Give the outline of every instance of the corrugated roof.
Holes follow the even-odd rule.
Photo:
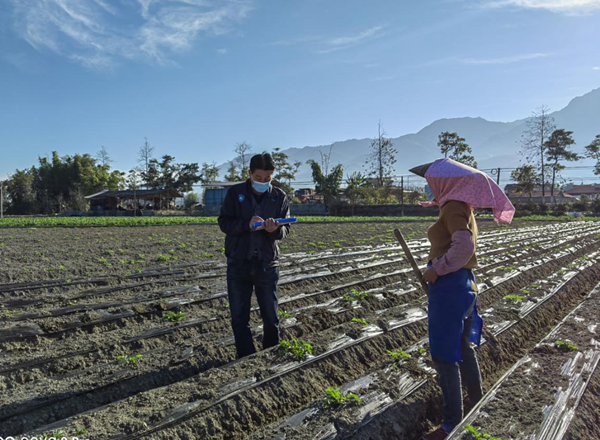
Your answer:
[[[183,197],[183,195],[172,189],[156,189],[154,190],[137,190],[109,191],[105,190],[85,197],[87,199],[99,199],[110,198],[129,199],[136,198],[140,199],[147,198],[163,197],[168,198]]]

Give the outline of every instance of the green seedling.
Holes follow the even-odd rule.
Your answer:
[[[360,403],[360,397],[353,393],[342,393],[339,388],[330,387],[325,390],[327,395],[326,398],[327,400],[324,406],[325,409],[338,407],[350,399],[354,399],[355,403]]]
[[[20,312],[16,311],[7,310],[3,312],[7,315],[19,314],[18,313]]]
[[[498,270],[506,271],[510,271],[518,269],[516,268],[518,267],[511,266],[507,267],[501,266],[502,267],[498,267]]]
[[[516,303],[522,302],[525,297],[526,296],[514,295],[507,295],[503,297],[505,298],[504,299],[510,300]]]
[[[291,314],[285,311],[281,310],[278,311],[278,316],[281,318],[291,318],[292,316]]]
[[[403,351],[395,352],[388,350],[387,353],[393,358],[395,362],[399,362],[404,359],[410,359],[411,355]]]
[[[66,438],[66,434],[62,431],[56,431],[50,434],[44,433],[43,433],[38,436],[38,440],[47,440],[54,439],[59,440],[63,438]]]
[[[555,341],[555,347],[564,352],[574,351],[578,350],[577,346],[572,343],[569,341],[562,341],[559,340]]]
[[[141,360],[142,356],[143,355],[139,354],[138,355],[130,357],[124,356],[122,355],[117,357],[117,361],[122,361],[128,364],[128,365],[133,365],[137,364],[137,362]]]
[[[298,361],[304,360],[310,355],[312,355],[312,345],[304,341],[295,339],[294,337],[291,341],[287,340],[280,341],[279,350]]]
[[[418,350],[419,354],[423,355],[427,353],[427,349],[426,349],[423,347],[419,347]]]
[[[470,433],[471,433],[474,438],[480,440],[502,440],[498,437],[490,436],[489,434],[482,432],[480,432],[472,426],[470,425],[465,425],[465,430]]]
[[[80,428],[76,429],[75,433],[78,435],[88,434],[87,433],[87,429],[85,428]]]
[[[163,261],[167,261],[176,260],[179,258],[176,256],[162,254],[158,254],[157,257],[158,260]]]
[[[356,322],[365,325],[369,324],[368,323],[365,319],[358,318],[354,317],[356,318],[352,318],[352,322]]]
[[[359,291],[353,288],[348,294],[344,295],[343,299],[350,302],[352,301],[356,301],[368,298],[369,294],[368,293]]]
[[[171,321],[175,323],[178,323],[183,321],[186,319],[185,314],[184,312],[175,312],[169,311],[171,312],[167,312],[164,314],[164,318]]]

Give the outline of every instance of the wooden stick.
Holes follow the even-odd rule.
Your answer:
[[[406,256],[412,268],[414,273],[421,285],[427,296],[429,293],[427,284],[424,280],[421,272],[406,242],[399,229],[394,229],[394,234],[397,240],[400,244],[403,249]]]

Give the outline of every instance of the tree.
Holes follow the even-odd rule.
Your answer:
[[[151,160],[154,159],[153,155],[155,148],[149,144],[145,136],[145,142],[140,148],[138,152],[138,163],[143,167],[142,171],[147,174],[149,170],[149,165]]]
[[[531,201],[532,194],[538,181],[539,177],[533,165],[524,165],[516,169],[511,172],[511,179],[517,182],[520,193],[528,193]]]
[[[186,194],[184,198],[184,205],[186,209],[190,209],[195,205],[196,205],[201,202],[200,201],[200,196],[196,193],[193,192]]]
[[[546,157],[552,168],[552,177],[551,196],[553,203],[555,202],[554,195],[554,190],[557,174],[566,167],[559,162],[562,161],[576,161],[580,159],[579,155],[569,150],[570,145],[572,145],[576,142],[572,139],[572,131],[567,131],[563,129],[556,129],[551,135],[548,141],[545,142]]]
[[[289,161],[289,157],[286,153],[282,152],[280,148],[275,148],[271,153],[275,168],[273,179],[275,182],[274,184],[282,189],[287,194],[293,193],[293,189],[291,186],[291,182],[295,177],[298,170],[302,162],[294,162],[292,165]]]
[[[147,171],[142,172],[142,178],[151,189],[161,189],[166,188],[173,189],[179,192],[188,192],[192,190],[194,184],[200,181],[202,177],[200,171],[198,163],[175,163],[175,157],[168,155],[163,155],[160,162],[156,159],[150,160]]]
[[[542,188],[542,203],[545,203],[545,183],[547,179],[547,172],[544,161],[546,154],[547,142],[556,128],[554,120],[549,113],[549,108],[545,106],[541,106],[532,113],[532,116],[526,122],[527,127],[521,138],[522,152],[525,156],[528,163],[533,162],[540,167],[540,172]]]
[[[10,176],[6,182],[5,187],[9,202],[10,202],[7,211],[10,214],[19,214],[26,215],[39,213],[39,209],[36,202],[36,191],[34,186],[36,177],[36,170],[33,166],[32,168],[23,170],[17,170]]]
[[[337,199],[343,176],[343,168],[341,164],[336,165],[329,174],[323,174],[321,167],[316,161],[311,159],[306,162],[311,167],[313,180],[315,184],[316,193],[323,195],[326,205],[328,205],[333,201]]]
[[[438,142],[437,144],[445,158],[449,158],[470,166],[477,168],[477,163],[472,155],[472,150],[466,142],[465,138],[460,137],[456,132],[446,132],[441,133],[438,137]]]
[[[110,168],[110,164],[115,162],[111,159],[105,146],[101,146],[101,148],[96,155],[96,159],[99,163],[101,166],[108,167]]]
[[[593,159],[596,161],[595,169],[593,174],[600,175],[600,133],[595,138],[590,144],[585,147],[586,153],[586,157]]]
[[[200,173],[200,182],[205,185],[209,183],[213,182],[217,180],[219,175],[219,171],[215,161],[210,164],[204,162],[202,166]]]
[[[345,192],[351,204],[352,208],[352,215],[354,215],[354,208],[358,201],[361,195],[361,190],[363,186],[366,182],[366,176],[358,172],[354,172],[347,176],[347,186]]]
[[[229,164],[228,170],[226,175],[225,176],[225,180],[229,182],[236,182],[244,179],[242,178],[241,180],[237,173],[237,167],[234,161],[232,160],[228,162]]]
[[[369,171],[369,175],[376,177],[376,187],[382,187],[392,180],[390,179],[394,172],[394,165],[396,162],[395,156],[397,152],[393,145],[391,139],[384,137],[387,135],[383,129],[380,121],[378,127],[378,137],[372,140],[370,147],[371,151],[367,159],[367,163]]]
[[[234,151],[238,156],[237,158],[239,162],[240,171],[239,175],[243,177],[247,172],[249,165],[249,153],[252,148],[252,146],[244,141],[235,145]]]

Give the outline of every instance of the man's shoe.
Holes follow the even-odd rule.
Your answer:
[[[431,432],[431,433],[425,435],[420,439],[423,440],[445,440],[449,434],[441,427],[436,430]]]

